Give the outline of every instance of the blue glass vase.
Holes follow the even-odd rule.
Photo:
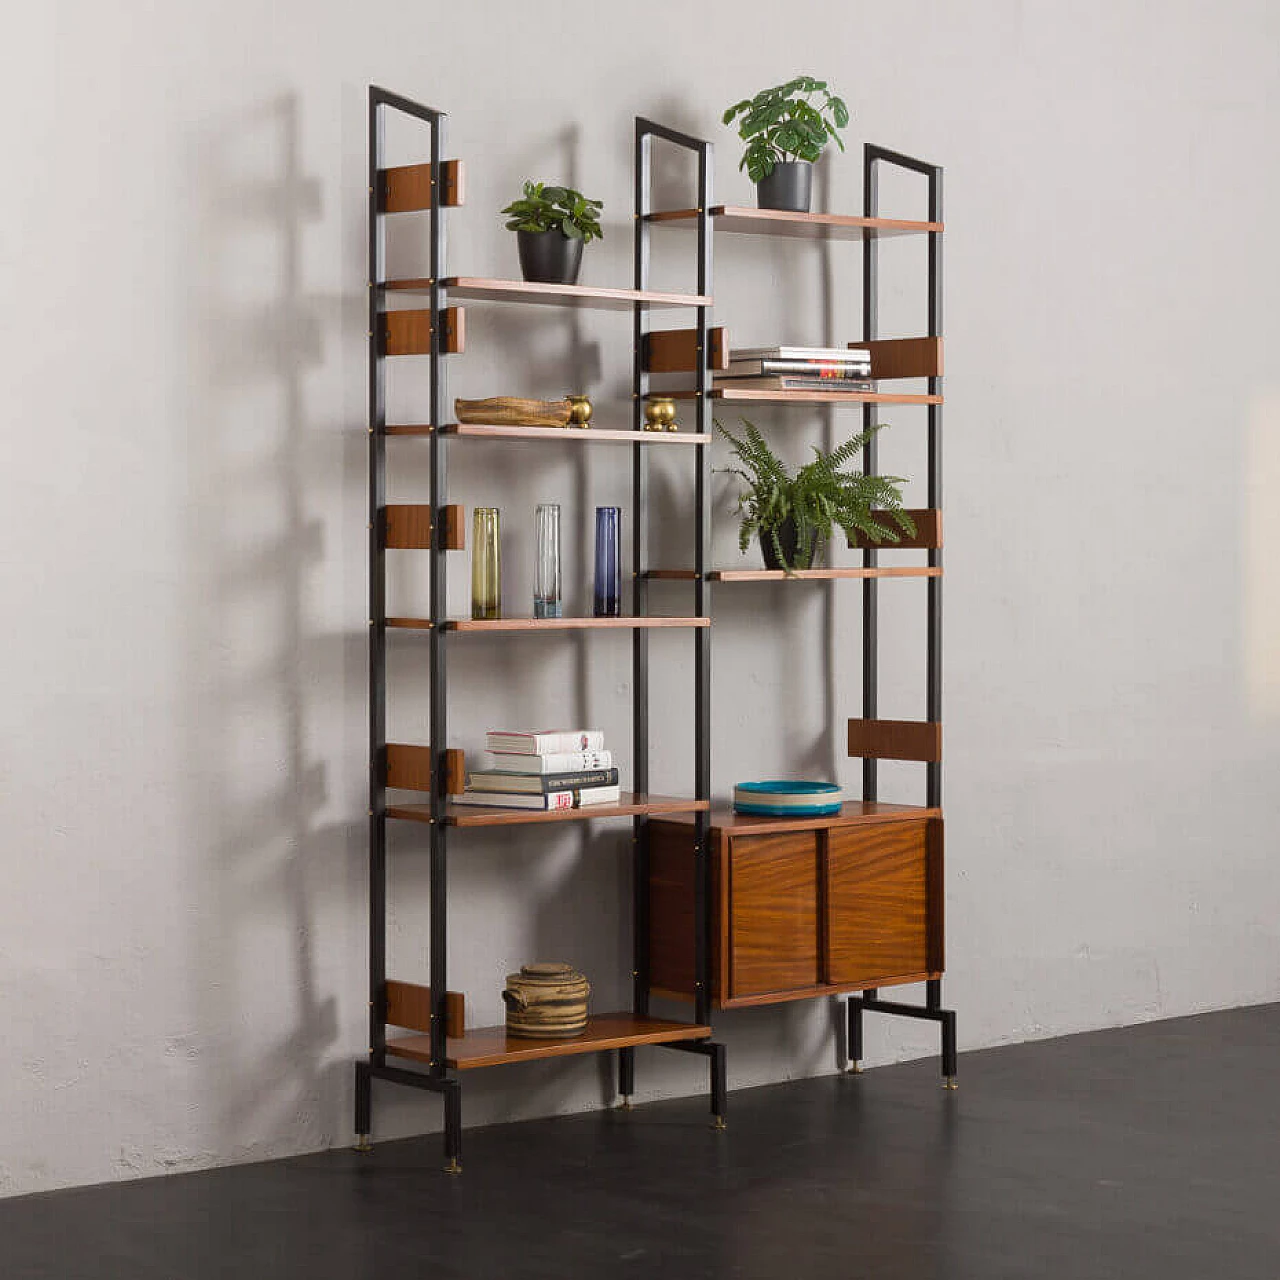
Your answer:
[[[621,507],[596,507],[594,597],[594,615],[598,617],[621,617],[621,548],[620,537]]]

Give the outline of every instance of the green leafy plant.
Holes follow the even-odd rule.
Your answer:
[[[588,243],[594,239],[603,239],[603,233],[599,221],[599,212],[604,207],[601,201],[590,199],[572,188],[546,185],[539,182],[526,181],[523,186],[523,196],[500,211],[509,218],[505,225],[508,230],[536,232],[559,230],[567,237]]]
[[[827,83],[808,76],[799,76],[785,83],[763,91],[728,108],[723,115],[723,123],[727,125],[740,116],[738,134],[747,144],[739,169],[745,168],[754,183],[771,175],[776,164],[790,158],[816,162],[829,141],[834,141],[843,152],[844,144],[837,132],[848,124],[850,116],[845,101],[829,92]]]
[[[792,476],[753,423],[743,419],[744,437],[735,436],[717,420],[715,425],[729,443],[738,464],[720,470],[740,477],[750,487],[738,497],[737,511],[743,514],[738,535],[740,550],[746,553],[753,535],[768,541],[778,561],[789,571],[811,568],[814,550],[823,545],[837,525],[851,541],[857,532],[874,541],[898,542],[900,533],[881,518],[886,517],[905,533],[915,533],[914,521],[902,508],[901,477],[866,475],[846,468],[883,424],[859,433],[829,453],[813,447],[814,459]],[[789,521],[795,528],[797,553],[790,564],[780,533]]]

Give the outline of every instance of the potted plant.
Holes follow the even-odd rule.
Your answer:
[[[604,205],[571,188],[527,181],[523,185],[523,195],[501,211],[507,216],[506,229],[517,231],[517,243],[523,278],[528,281],[573,285],[577,281],[584,244],[603,237],[598,216]]]
[[[867,475],[844,468],[880,428],[880,424],[856,435],[829,453],[814,447],[814,459],[791,476],[756,427],[744,418],[745,438],[737,438],[717,420],[716,425],[730,444],[738,465],[722,469],[743,479],[750,487],[739,495],[737,510],[743,514],[739,532],[739,549],[745,554],[753,535],[758,537],[766,568],[789,572],[813,567],[834,526],[839,526],[851,541],[857,532],[874,541],[899,541],[899,534],[884,517],[909,534],[915,531],[914,522],[902,508],[901,477]]]
[[[722,120],[727,125],[740,116],[738,135],[747,143],[740,166],[757,185],[757,202],[759,208],[806,212],[810,210],[812,166],[830,141],[845,150],[838,131],[848,125],[849,113],[845,101],[829,92],[827,82],[802,75],[780,85],[765,90],[726,109]]]

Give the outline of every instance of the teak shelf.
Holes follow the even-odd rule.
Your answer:
[[[813,240],[861,240],[943,232],[943,223],[814,213],[769,210],[719,205],[709,210],[716,230],[735,234],[772,235]],[[648,215],[648,220],[655,223],[669,222],[688,227],[696,225],[698,209],[658,211]]]
[[[705,850],[710,803],[709,620],[705,583],[697,582],[689,616],[657,616],[648,609],[646,521],[648,459],[654,447],[671,446],[696,469],[698,499],[687,523],[697,563],[706,563],[710,377],[700,369],[686,430],[657,433],[641,429],[650,370],[712,349],[708,248],[704,237],[698,249],[696,291],[676,294],[648,289],[648,259],[638,243],[632,289],[556,285],[447,274],[443,219],[464,203],[463,164],[444,158],[445,114],[372,86],[369,95],[368,253],[369,485],[370,1051],[356,1066],[355,1127],[363,1146],[371,1130],[374,1080],[436,1092],[444,1103],[446,1168],[461,1168],[461,1072],[567,1055],[617,1052],[618,1091],[627,1099],[635,1090],[636,1048],[657,1045],[700,1056],[707,1062],[710,1111],[722,1126],[726,1094],[725,1049],[711,1038],[706,913],[690,921],[688,942],[705,981],[688,1018],[651,1015],[643,937],[634,933],[631,1011],[594,1015],[582,1036],[546,1040],[509,1036],[504,1027],[465,1028],[465,993],[448,991],[447,924],[450,844],[471,829],[628,819],[632,822],[632,881],[637,903],[647,891],[647,830],[654,816],[688,817],[696,846]],[[629,445],[632,484],[630,608],[628,616],[477,619],[447,617],[448,550],[463,548],[463,509],[447,502],[444,451],[453,440],[484,441],[499,447],[517,443]],[[503,637],[610,631],[632,636],[633,723],[629,783],[616,803],[546,811],[456,802],[465,785],[464,753],[448,745],[449,652],[458,637],[484,633]],[[447,422],[448,361],[465,353],[465,301],[623,311],[631,314],[633,380],[630,428],[540,428]],[[689,796],[658,795],[649,790],[649,635],[659,630],[685,634],[692,641],[694,767]],[[387,828],[393,820],[419,829],[429,849],[428,988],[398,981],[387,974]],[[387,742],[387,635],[396,630],[421,632],[428,647],[430,681],[429,746]],[[654,140],[692,153],[698,162],[697,200],[709,204],[712,148],[709,144],[637,119],[635,141],[636,236],[646,239]],[[428,557],[431,607],[421,615],[387,616],[385,571],[387,548],[415,550]],[[421,277],[384,279],[384,218],[411,213],[426,217],[428,263]],[[386,362],[406,355],[428,360],[428,398],[418,422],[393,424],[386,421]],[[418,505],[387,504],[387,440],[420,437],[429,460],[428,492]],[[392,111],[420,121],[430,134],[430,162],[387,168],[383,156],[383,120]],[[692,311],[693,327],[650,335],[649,312],[668,308]],[[697,895],[710,895],[709,861],[700,853],[694,875]],[[408,790],[427,799],[398,804],[388,793]],[[406,1027],[417,1034],[388,1038],[388,1025]],[[416,310],[392,303],[420,297]]]

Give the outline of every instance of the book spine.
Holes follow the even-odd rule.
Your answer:
[[[570,731],[515,735],[499,731],[491,731],[487,734],[486,743],[488,749],[503,753],[544,756],[557,753],[596,751],[603,749],[603,731]]]
[[[804,375],[814,377],[866,377],[871,370],[867,362],[806,361],[802,360],[764,359],[730,364],[729,368],[722,376],[737,376]]]
[[[614,785],[618,784],[619,774],[616,768],[596,770],[581,770],[550,775],[493,773],[479,772],[467,775],[466,786],[468,791],[532,795],[549,793],[586,787]]]
[[[576,751],[543,755],[529,755],[503,752],[493,752],[493,769],[508,772],[546,775],[577,770],[595,770],[611,768],[613,764],[611,750],[594,751]]]
[[[619,771],[615,768],[544,776],[542,780],[544,792],[549,792],[580,789],[586,787],[615,786],[619,780]]]

